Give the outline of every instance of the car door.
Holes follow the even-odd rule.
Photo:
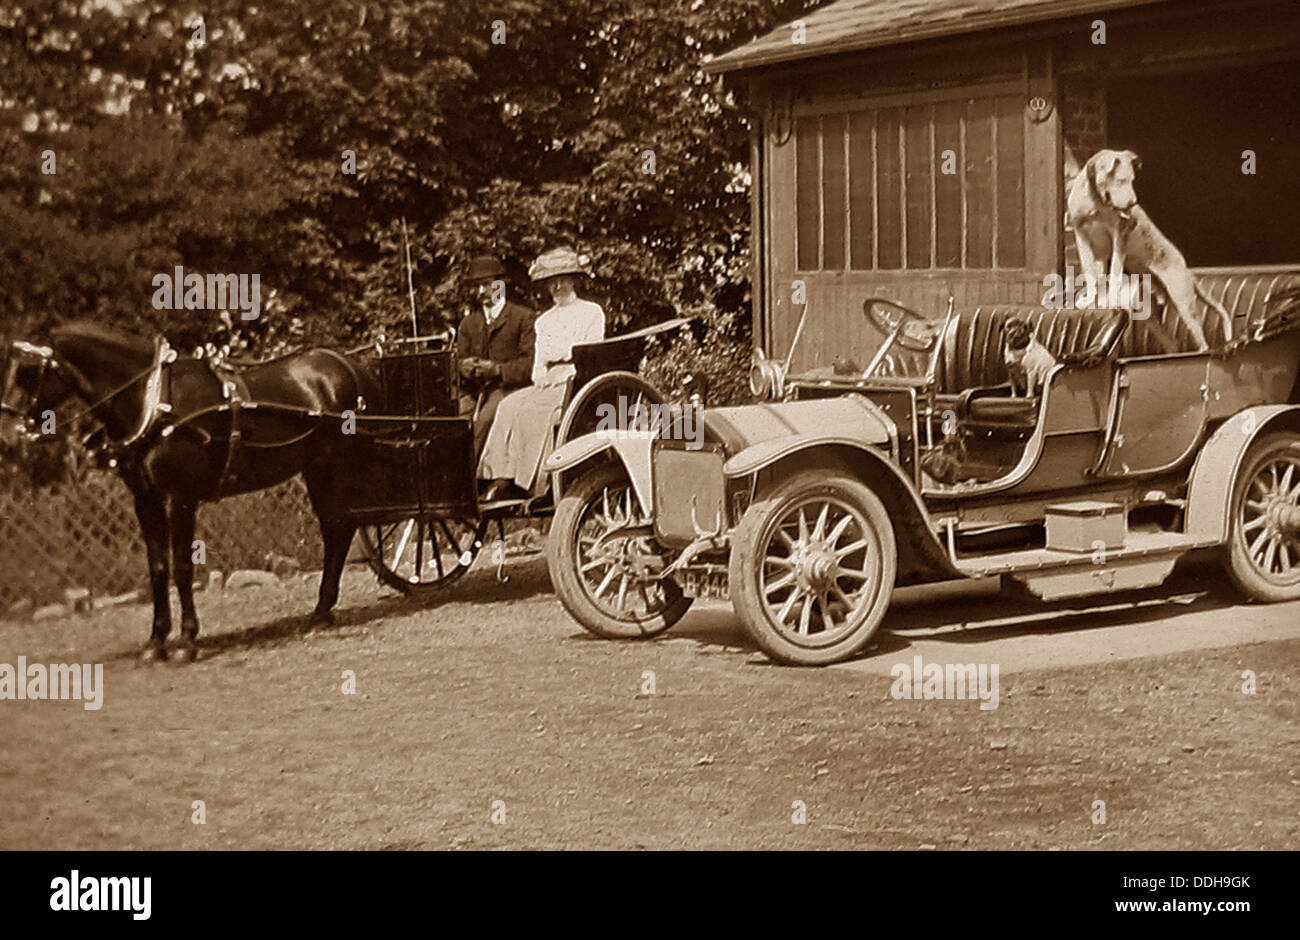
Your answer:
[[[1097,477],[1119,477],[1170,469],[1188,457],[1202,436],[1206,418],[1209,356],[1201,354],[1122,361],[1116,371],[1109,430],[1098,461]]]

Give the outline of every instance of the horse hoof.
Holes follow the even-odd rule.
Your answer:
[[[195,662],[197,658],[197,647],[193,645],[182,645],[177,648],[175,652],[174,662],[181,664],[189,664]]]
[[[168,657],[166,649],[160,646],[148,646],[140,654],[139,661],[143,664],[151,664],[166,661]]]
[[[334,625],[334,615],[329,611],[313,611],[309,617],[307,623],[308,630],[323,627],[328,627]]]

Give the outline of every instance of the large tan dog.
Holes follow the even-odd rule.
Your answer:
[[[1198,296],[1222,318],[1224,339],[1231,339],[1231,319],[1225,309],[1205,293],[1192,277],[1183,255],[1157,227],[1139,204],[1134,185],[1136,173],[1142,166],[1139,157],[1131,151],[1101,150],[1091,156],[1078,174],[1067,183],[1066,224],[1074,233],[1083,269],[1097,277],[1097,285],[1108,284],[1112,299],[1124,271],[1151,275],[1160,281],[1172,306],[1202,351],[1208,348],[1202,325],[1197,318],[1195,301]],[[1101,259],[1109,259],[1108,272]]]

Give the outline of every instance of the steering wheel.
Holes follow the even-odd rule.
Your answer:
[[[897,302],[884,298],[868,298],[863,303],[864,314],[887,338],[890,345],[895,342],[907,349],[923,352],[932,350],[943,326],[943,322],[928,319]]]

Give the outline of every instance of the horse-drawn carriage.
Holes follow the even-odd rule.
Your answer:
[[[40,440],[57,412],[59,434],[86,421],[94,425],[98,448],[132,492],[148,556],[155,620],[145,659],[166,659],[171,620],[168,582],[174,582],[181,602],[181,659],[197,656],[198,621],[193,598],[195,514],[199,503],[274,485],[301,473],[321,528],[324,556],[319,598],[310,622],[327,623],[338,597],[339,577],[358,528],[371,564],[382,581],[405,592],[435,591],[462,576],[483,548],[491,522],[504,542],[506,517],[548,515],[552,504],[545,477],[527,498],[479,501],[471,418],[459,414],[458,368],[449,336],[365,347],[350,354],[316,348],[243,368],[209,358],[178,356],[161,337],[148,341],[85,322],[55,328],[48,347],[17,341],[4,347],[0,440],[6,451]],[[638,405],[660,403],[663,396],[636,372],[648,338],[685,324],[680,318],[610,340],[573,347],[575,373],[551,422],[556,446],[598,427],[600,405],[610,403],[639,415]]]
[[[507,518],[550,516],[554,505],[546,476],[526,497],[481,501],[477,485],[471,418],[458,413],[461,394],[455,352],[446,338],[422,338],[372,347],[373,360],[365,365],[378,381],[381,397],[356,417],[356,440],[346,473],[346,503],[371,566],[382,582],[405,593],[426,593],[440,589],[464,575],[486,544],[495,544],[497,563],[503,558]],[[639,414],[637,406],[664,402],[661,393],[637,373],[648,339],[684,326],[686,319],[674,319],[633,333],[573,347],[575,374],[552,418],[554,447],[595,429],[601,404],[622,405],[629,414]]]

